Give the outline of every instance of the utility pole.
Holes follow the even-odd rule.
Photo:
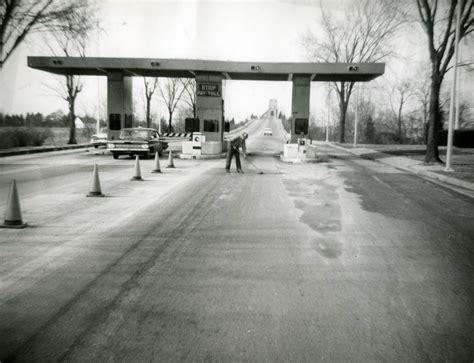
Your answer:
[[[455,108],[455,123],[454,128],[455,130],[459,129],[459,112],[460,114],[459,103],[460,83],[461,74],[460,73],[461,69],[458,69],[459,74],[457,74],[456,79],[456,96],[455,101],[456,99]],[[461,45],[457,44],[456,45],[458,48],[458,57],[460,60],[461,56],[460,53],[461,51],[460,46]],[[462,8],[463,0],[459,0],[460,4],[459,3],[460,8]],[[458,65],[459,61],[456,61],[456,68],[458,68]]]
[[[100,78],[101,77],[97,76],[97,100],[96,129],[96,134],[100,133],[100,105],[101,101],[100,90]],[[100,27],[99,20],[97,20],[97,30],[98,50],[98,57],[100,57]]]
[[[356,148],[357,146],[357,136],[358,120],[358,116],[359,98],[359,87],[357,83],[356,84],[356,100],[355,111],[354,130],[354,135],[353,148]]]
[[[330,120],[331,102],[331,87],[330,83],[326,84],[328,85],[327,104],[327,112],[326,131],[326,137],[325,142],[329,142],[329,124]]]
[[[455,99],[457,95],[455,93],[457,77],[458,61],[459,36],[460,30],[460,18],[462,5],[461,2],[463,0],[458,0],[457,9],[455,39],[454,66],[454,72],[453,79],[451,87],[451,95],[449,117],[448,134],[447,147],[446,166],[444,170],[446,172],[453,172],[452,165],[453,132],[453,124],[454,112],[455,104],[457,103]]]

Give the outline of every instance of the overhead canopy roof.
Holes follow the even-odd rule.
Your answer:
[[[196,74],[203,73],[221,74],[225,79],[240,80],[254,80],[291,81],[296,75],[306,75],[311,77],[312,81],[369,81],[384,74],[385,63],[284,63],[250,62],[218,61],[182,59],[126,58],[61,57],[28,57],[28,66],[40,70],[61,75],[72,75],[105,76],[111,72],[122,72],[126,75],[132,76],[161,77],[194,78]]]

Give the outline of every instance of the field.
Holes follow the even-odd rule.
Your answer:
[[[69,128],[50,128],[53,134],[52,136],[45,140],[43,145],[46,146],[54,145],[55,146],[66,145],[69,139]],[[87,143],[89,142],[91,136],[95,131],[90,130],[86,129],[76,129],[76,139],[78,144]]]
[[[13,128],[15,127],[4,127],[0,129],[0,149],[9,149],[17,147],[42,146],[59,146],[66,145],[69,139],[69,128],[65,127],[48,128],[42,127],[31,128],[23,127]],[[90,129],[76,129],[76,139],[78,144],[84,143],[88,143],[91,135],[95,132]]]

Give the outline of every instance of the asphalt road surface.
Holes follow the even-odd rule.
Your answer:
[[[143,182],[131,182],[134,161],[81,151],[0,158],[0,210],[4,211],[7,190],[12,177],[17,179],[24,219],[31,226],[23,230],[0,230],[0,361],[179,361],[471,361],[474,357],[474,207],[472,199],[418,177],[329,147],[319,147],[325,161],[313,164],[285,164],[272,155],[280,150],[282,134],[278,120],[254,121],[248,147],[255,152],[249,159],[258,169],[243,159],[244,174],[225,173],[223,160],[175,160],[176,169],[166,169],[166,157],[162,161],[163,174],[151,174],[153,161],[141,160]],[[104,198],[86,198],[93,164],[98,162]],[[274,136],[262,136],[264,127],[273,127]]]

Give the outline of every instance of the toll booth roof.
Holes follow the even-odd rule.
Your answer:
[[[216,74],[231,80],[251,80],[290,81],[299,76],[310,76],[312,81],[344,81],[367,82],[384,74],[385,63],[281,63],[259,62],[244,62],[182,59],[128,58],[68,57],[41,57],[29,56],[27,60],[29,67],[56,74],[65,75],[106,76],[111,73],[119,72],[127,76],[152,77],[196,78],[196,74]]]

